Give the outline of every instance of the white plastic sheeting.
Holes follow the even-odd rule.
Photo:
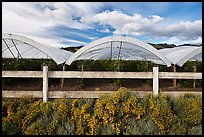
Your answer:
[[[86,45],[73,54],[66,62],[66,64],[70,65],[73,61],[80,60],[90,60],[88,59],[96,60],[111,59],[115,60],[119,59],[124,60],[142,60],[151,61],[157,64],[166,65],[169,67],[171,64],[157,49],[150,45],[135,38],[127,36],[109,36],[94,41]]]
[[[76,60],[90,60],[88,59],[97,60],[109,59],[116,60],[120,59],[123,60],[140,60],[151,61],[157,64],[171,66],[171,64],[176,64],[181,66],[189,60],[197,60],[202,61],[202,46],[198,47],[192,46],[183,46],[172,48],[167,48],[159,50],[150,45],[135,38],[127,36],[110,36],[99,39],[92,42],[86,45],[74,53],[57,48],[51,47],[37,42],[28,38],[15,34],[2,33],[2,58],[31,58],[38,59],[42,58],[43,59],[52,59],[58,64],[65,63],[69,65]]]
[[[161,49],[158,51],[162,54],[173,64],[181,66],[186,62],[189,60],[190,61],[194,61],[199,60],[197,61],[202,61],[202,46],[198,47],[194,46],[181,46],[179,47],[169,48]]]
[[[33,40],[16,34],[2,33],[2,58],[23,58],[42,59],[52,59],[58,64],[64,63],[73,53],[68,51],[63,50],[61,49],[49,46],[39,43]]]

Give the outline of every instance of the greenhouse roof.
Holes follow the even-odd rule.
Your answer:
[[[169,48],[161,49],[159,50],[161,54],[162,54],[173,64],[181,66],[184,64],[186,63],[184,62],[190,61],[194,61],[199,60],[197,61],[202,61],[202,46],[198,47],[192,46],[181,46],[179,47]]]
[[[69,65],[73,62],[77,60],[104,60],[108,59],[113,60],[141,60],[154,62],[156,64],[167,65],[168,67],[172,64],[176,64],[181,66],[189,60],[191,61],[195,60],[202,61],[202,46],[198,47],[192,46],[183,46],[171,48],[167,48],[158,50],[149,44],[132,37],[126,36],[110,36],[99,39],[92,42],[84,46],[74,53],[57,48],[45,45],[37,42],[31,39],[15,34],[2,33],[2,58],[23,58],[46,59],[52,59],[58,64],[65,63]]]
[[[2,33],[2,58],[21,58],[48,59],[52,59],[58,64],[64,63],[73,53],[68,51],[63,50],[58,48],[53,47],[42,44],[35,41],[26,37],[15,34]]]
[[[70,57],[66,62],[66,64],[70,65],[73,61],[78,60],[86,60],[90,59],[95,60],[111,59],[115,60],[119,59],[124,60],[140,60],[151,61],[157,64],[171,66],[171,63],[155,48],[151,45],[149,44],[132,37],[126,36],[109,36],[94,41],[88,44],[81,48]]]

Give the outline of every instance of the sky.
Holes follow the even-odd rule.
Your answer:
[[[159,43],[163,43],[179,45],[186,44],[202,44],[202,2],[2,2],[2,33],[15,33],[32,39],[38,42],[55,47],[72,47],[84,45],[103,37],[113,35],[125,35],[134,37],[145,42],[157,44]]]

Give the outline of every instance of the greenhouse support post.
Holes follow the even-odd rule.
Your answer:
[[[158,71],[158,67],[153,67],[153,96],[157,96],[158,94],[159,84],[159,80],[158,76],[159,72]]]
[[[43,102],[47,102],[48,98],[48,66],[43,66]]]

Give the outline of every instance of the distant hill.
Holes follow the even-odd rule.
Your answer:
[[[157,49],[170,48],[176,47],[176,45],[172,44],[165,44],[167,43],[161,44],[159,44],[147,43],[151,45]]]
[[[196,45],[186,44],[175,46],[177,45],[171,44],[165,44],[167,43],[162,44],[158,44],[148,43],[149,44],[156,48],[156,49],[171,48],[181,46],[202,46],[202,44],[200,45]],[[63,48],[63,46],[61,49],[69,51],[74,53],[75,52],[84,46],[79,46],[77,47],[67,47]]]
[[[75,52],[84,46],[79,46],[77,47],[67,47],[63,48],[63,46],[61,49],[69,51],[74,53]]]
[[[202,46],[202,44],[198,45],[193,44],[195,45],[189,44],[185,44],[181,45],[177,45],[180,46],[198,46],[196,47]]]

